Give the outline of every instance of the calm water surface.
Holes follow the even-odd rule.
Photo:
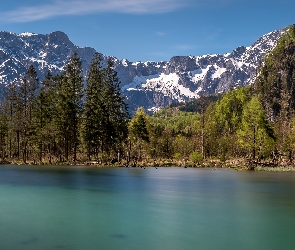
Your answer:
[[[246,172],[242,171],[180,168],[159,168],[133,169],[129,168],[113,169],[71,169],[51,167],[3,166],[0,170],[0,250],[53,249],[75,250],[110,249],[129,249],[144,250],[165,249],[169,250],[204,249],[295,249],[294,227],[295,223],[295,173]]]

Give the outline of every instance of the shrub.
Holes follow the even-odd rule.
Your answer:
[[[200,164],[203,160],[202,154],[201,154],[198,152],[194,152],[190,155],[190,159],[193,163],[198,164]]]
[[[174,154],[174,159],[179,160],[183,159],[182,158],[181,154],[177,152],[177,153]]]

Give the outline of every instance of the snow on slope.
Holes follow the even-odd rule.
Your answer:
[[[171,58],[169,62],[130,62],[126,59],[120,60],[114,57],[103,56],[105,64],[108,58],[112,58],[121,83],[122,91],[126,96],[131,108],[131,112],[139,106],[143,106],[147,109],[157,110],[159,108],[174,102],[183,102],[193,98],[197,98],[202,95],[226,92],[233,87],[246,85],[255,79],[256,74],[256,70],[264,55],[274,47],[278,39],[285,31],[284,29],[268,33],[260,38],[251,46],[246,47],[242,46],[237,48],[230,53],[222,55],[217,54],[197,56],[176,56]],[[10,32],[0,32],[0,84],[5,85],[14,79],[18,78],[20,74],[24,74],[29,66],[32,65],[36,68],[40,79],[42,79],[49,69],[53,74],[59,74],[63,71],[66,64],[73,53],[77,52],[82,60],[83,72],[85,76],[93,55],[96,51],[92,48],[87,47],[83,48],[74,45],[69,39],[65,33],[57,31],[46,35],[43,35],[26,32],[18,35]]]

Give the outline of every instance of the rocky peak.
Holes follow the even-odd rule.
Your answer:
[[[167,62],[131,62],[126,59],[120,60],[114,57],[110,57],[115,61],[115,69],[121,82],[122,91],[126,97],[132,112],[141,105],[147,109],[154,110],[174,102],[183,102],[200,96],[228,91],[231,88],[238,86],[244,86],[253,80],[256,76],[256,69],[266,53],[274,48],[280,36],[284,33],[286,29],[271,32],[261,37],[250,47],[241,46],[224,55],[182,56],[174,56]],[[93,55],[96,51],[92,48],[87,47],[81,48],[75,45],[71,42],[66,34],[60,31],[56,31],[49,34],[43,35],[26,32],[18,35],[10,32],[0,32],[0,83],[2,88],[11,81],[20,75],[25,73],[27,68],[33,64],[37,70],[41,81],[49,69],[54,74],[60,74],[67,62],[75,51],[81,58],[85,76]],[[103,55],[104,60],[102,65],[105,65],[109,57]]]

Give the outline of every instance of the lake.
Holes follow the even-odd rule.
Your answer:
[[[71,250],[118,249],[154,250],[159,249],[176,250],[201,249],[248,249],[295,249],[294,227],[295,223],[295,173],[250,172],[244,171],[185,168],[106,168],[100,169],[86,168],[10,166],[0,166],[0,250],[57,249]]]

